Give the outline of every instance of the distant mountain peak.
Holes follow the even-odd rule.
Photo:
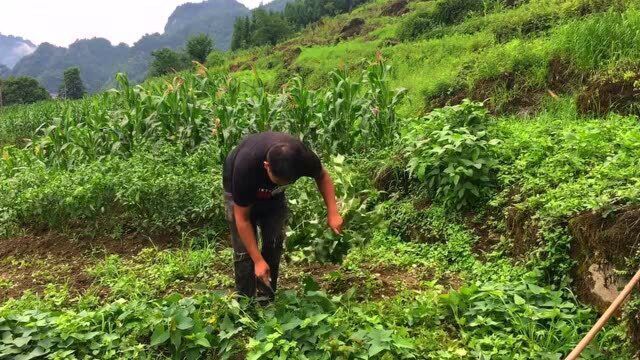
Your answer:
[[[249,9],[241,3],[235,0],[210,0],[202,2],[189,2],[178,6],[169,17],[164,29],[165,33],[179,32],[191,24],[214,16],[232,16],[241,13],[249,13]]]
[[[17,36],[7,35],[0,34],[0,63],[12,69],[18,61],[24,57],[34,52],[36,48],[36,45],[30,41]]]
[[[13,67],[11,75],[21,76],[22,75],[34,77],[50,92],[55,92],[59,87],[63,71],[72,65],[80,68],[82,78],[89,92],[95,92],[110,87],[117,72],[127,72],[132,83],[142,81],[146,76],[153,51],[166,47],[176,49],[183,48],[188,37],[201,33],[207,34],[213,38],[217,48],[224,50],[229,48],[236,18],[249,15],[251,10],[235,0],[210,0],[199,3],[187,3],[177,7],[168,20],[163,34],[156,33],[145,35],[131,47],[124,44],[115,45],[105,38],[79,39],[67,47],[60,47],[47,43],[41,44],[30,56],[26,56]]]

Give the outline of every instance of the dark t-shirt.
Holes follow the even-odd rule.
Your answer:
[[[228,154],[223,168],[223,183],[225,191],[231,194],[234,202],[238,205],[244,207],[253,204],[257,201],[268,200],[283,196],[283,189],[274,184],[269,178],[264,165],[269,149],[276,144],[287,143],[300,147],[303,151],[302,160],[296,166],[300,170],[299,175],[308,177],[317,178],[322,174],[322,165],[317,155],[306,147],[300,140],[288,134],[275,132],[265,132],[247,136],[241,143]]]

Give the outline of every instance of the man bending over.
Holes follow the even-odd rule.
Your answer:
[[[310,150],[298,139],[288,134],[273,132],[265,132],[248,136],[234,149],[227,156],[223,171],[226,217],[230,227],[232,244],[234,251],[234,265],[236,289],[239,294],[254,298],[257,291],[273,299],[277,285],[279,267],[285,236],[284,230],[288,211],[284,191],[285,187],[303,176],[314,178],[326,205],[328,226],[339,235],[344,220],[338,212],[333,182],[316,154]],[[261,229],[262,249],[259,250],[257,239],[257,228]]]

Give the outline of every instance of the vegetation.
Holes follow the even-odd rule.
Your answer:
[[[50,95],[34,78],[24,77],[13,78],[11,77],[4,80],[0,80],[0,104],[3,106],[7,106],[17,104],[29,104],[40,101],[50,99]]]
[[[286,4],[283,13],[286,20],[298,29],[302,28],[317,21],[326,16],[330,17],[339,14],[351,11],[355,7],[365,2],[361,0],[328,0],[296,0]]]
[[[118,75],[116,90],[74,101],[52,101],[0,109],[0,333],[0,358],[33,357],[54,358],[371,359],[562,359],[595,322],[600,308],[584,278],[591,270],[621,281],[640,265],[640,249],[632,234],[638,232],[640,129],[633,106],[620,108],[615,105],[636,96],[638,45],[634,38],[637,1],[549,0],[468,2],[445,0],[389,3],[381,0],[368,3],[309,27],[275,45],[209,55],[205,66],[152,79],[135,87],[125,74]],[[325,228],[323,205],[312,181],[300,181],[286,191],[291,212],[277,302],[264,307],[233,295],[232,260],[222,202],[221,165],[225,155],[245,134],[266,130],[287,131],[300,137],[319,154],[335,182],[346,231],[340,237]],[[589,359],[632,359],[638,350],[638,294],[624,306],[623,317],[611,321],[582,355]],[[400,40],[404,27],[419,18],[429,19],[429,26]],[[343,28],[361,18],[366,31],[343,37]],[[606,104],[597,94],[607,94],[610,104],[594,113],[581,110]]]
[[[163,49],[152,52],[153,61],[150,66],[149,72],[149,76],[153,77],[165,75],[181,71],[187,69],[190,65],[186,54],[174,51],[168,48]]]
[[[184,51],[173,51],[172,49],[166,48],[152,52],[153,61],[150,66],[149,73],[149,77],[156,77],[178,72],[191,68],[193,60],[200,64],[205,64],[209,60],[213,63],[220,65],[223,60],[219,52],[214,50],[214,44],[212,39],[203,33],[189,38],[186,43]],[[211,59],[208,58],[211,54]]]
[[[232,37],[231,48],[233,50],[244,49],[257,46],[270,45],[274,45],[292,35],[292,28],[281,13],[269,12],[259,8],[252,12],[251,17],[239,18],[234,25],[234,32]]]
[[[203,65],[206,61],[208,56],[214,49],[214,42],[210,37],[205,34],[200,34],[189,38],[186,43],[186,52],[190,57],[192,61],[197,61]]]
[[[64,72],[63,77],[63,81],[59,90],[58,95],[61,98],[74,100],[81,99],[86,93],[85,87],[80,76],[80,70],[77,68],[69,68]]]
[[[17,38],[9,38],[9,49],[3,46],[6,39],[0,36],[0,64],[6,62],[12,65],[19,59],[12,58],[14,47],[28,45],[36,51],[20,59],[7,76],[27,76],[35,78],[51,93],[57,92],[62,80],[61,75],[70,66],[79,67],[88,93],[94,93],[115,87],[114,78],[117,73],[126,72],[133,83],[141,83],[146,79],[149,67],[152,61],[151,52],[167,48],[177,51],[183,47],[188,38],[193,35],[203,33],[214,39],[216,46],[223,51],[229,49],[234,21],[239,17],[249,15],[251,11],[238,1],[207,1],[204,2],[184,4],[176,8],[167,21],[163,32],[144,35],[131,46],[124,43],[114,44],[103,38],[81,39],[66,47],[61,47],[46,43],[40,44],[37,48],[28,41]],[[129,11],[124,7],[122,11]]]
[[[294,29],[300,29],[319,20],[325,16],[332,16],[350,11],[356,6],[365,1],[321,0],[296,0],[287,3],[282,12],[268,11],[260,7],[252,12],[251,17],[242,17],[237,19],[234,25],[231,43],[231,50],[235,50],[268,45],[274,45],[286,39],[292,35]]]

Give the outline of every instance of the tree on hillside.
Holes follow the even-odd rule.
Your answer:
[[[243,34],[242,31],[242,27],[244,23],[244,21],[242,17],[241,17],[236,20],[234,24],[231,45],[231,50],[235,51],[242,48],[242,38]]]
[[[40,84],[37,80],[29,77],[11,77],[4,80],[0,80],[0,105],[5,106],[17,104],[28,104],[43,100],[50,99],[50,95]]]
[[[235,50],[247,48],[251,46],[251,21],[249,17],[239,17],[234,24],[234,31],[232,37],[231,50]]]
[[[83,97],[86,93],[86,89],[81,79],[80,75],[80,71],[78,67],[73,67],[66,70],[63,75],[63,81],[59,89],[58,97],[66,99],[79,99]]]
[[[291,35],[293,31],[288,22],[286,21],[281,13],[268,13],[261,9],[256,9],[253,14],[253,22],[254,30],[252,38],[252,43],[257,46],[268,45],[274,45]]]
[[[152,52],[153,59],[149,71],[149,76],[153,77],[156,76],[160,76],[175,72],[181,71],[189,67],[189,60],[185,54],[174,51],[168,48],[164,48],[159,50]]]
[[[252,12],[251,18],[247,17],[237,19],[234,25],[234,31],[232,39],[231,49],[234,50],[249,48],[254,46],[273,45],[285,39],[291,35],[293,31],[292,27],[287,21],[282,13],[274,12],[268,12],[263,9],[258,8]]]
[[[286,4],[284,11],[284,16],[289,23],[295,27],[300,28],[319,20],[324,16],[333,16],[342,13],[351,11],[356,6],[366,1],[367,0],[295,0]]]
[[[351,11],[354,7],[363,3],[368,0],[294,0],[287,3],[282,12],[267,12],[264,8],[259,8],[253,11],[251,17],[243,17],[237,18],[234,24],[231,46],[231,50],[246,49],[254,46],[273,45],[289,37],[294,30],[300,29],[327,16],[332,16]]]
[[[214,50],[214,42],[208,35],[204,34],[198,34],[200,35],[193,36],[189,38],[186,44],[186,51],[192,61],[193,60],[200,62],[198,63],[204,64],[210,52]]]

